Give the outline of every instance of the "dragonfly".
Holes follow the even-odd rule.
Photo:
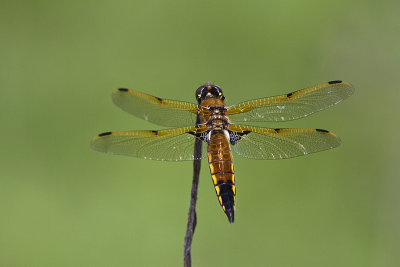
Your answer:
[[[166,161],[188,161],[199,160],[207,157],[213,184],[218,200],[230,223],[234,223],[234,217],[236,193],[235,176],[232,151],[245,158],[270,160],[291,158],[334,148],[340,145],[341,141],[335,134],[327,130],[311,128],[266,128],[243,124],[257,122],[280,122],[294,120],[305,117],[339,103],[354,93],[354,87],[350,83],[339,80],[334,80],[281,95],[251,100],[227,107],[222,89],[217,85],[209,83],[199,87],[195,93],[197,104],[188,102],[165,99],[127,88],[119,88],[112,93],[112,101],[121,109],[137,117],[168,128],[163,130],[110,131],[99,134],[92,139],[91,146],[94,150],[112,154],[131,156],[146,159]],[[202,145],[202,153],[194,154],[194,147],[196,140],[200,140]]]

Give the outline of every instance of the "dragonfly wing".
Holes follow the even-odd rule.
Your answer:
[[[319,129],[293,128],[284,128],[278,129],[247,126],[239,125],[230,125],[229,130],[231,131],[231,135],[236,142],[232,146],[232,150],[239,155],[247,158],[258,159],[283,159],[295,157],[330,149],[340,145],[340,140],[337,136],[330,132],[325,130]]]
[[[156,124],[171,127],[179,127],[191,125],[195,125],[197,116],[198,109],[197,105],[192,103],[158,98],[132,89],[119,88],[113,92],[112,98],[114,103],[123,110],[138,117]]]
[[[228,108],[227,113],[232,123],[253,122],[262,122],[285,121],[293,120],[301,118],[330,107],[340,102],[350,96],[354,92],[354,88],[350,83],[342,81],[330,81],[332,82],[323,83],[283,95],[252,100],[241,103]]]
[[[168,130],[152,131],[126,131],[108,132],[100,134],[94,137],[91,143],[91,146],[94,150],[107,153],[130,156],[147,159],[171,161],[181,161],[199,159],[194,157],[194,147],[196,136],[206,131],[208,127],[203,127],[187,127]],[[203,142],[203,154],[201,158],[205,157],[206,151],[204,148],[205,142]]]

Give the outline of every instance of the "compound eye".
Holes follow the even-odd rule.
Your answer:
[[[197,97],[201,97],[202,94],[204,89],[204,86],[199,87],[196,91],[196,95]]]
[[[198,101],[200,101],[201,98],[204,97],[205,91],[206,93],[206,87],[204,86],[202,86],[197,89],[195,94]]]
[[[218,86],[214,85],[213,88],[213,94],[220,97],[223,95],[222,89]]]

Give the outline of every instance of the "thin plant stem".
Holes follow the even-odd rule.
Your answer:
[[[197,221],[196,208],[197,197],[199,178],[201,164],[202,146],[202,141],[196,137],[194,148],[194,152],[193,173],[193,177],[191,193],[191,198],[189,211],[188,216],[187,228],[184,245],[184,267],[191,267],[191,246],[196,225]],[[199,123],[199,117],[196,122]]]

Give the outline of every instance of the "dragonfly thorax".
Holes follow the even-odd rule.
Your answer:
[[[224,107],[220,109],[210,109],[210,115],[206,119],[206,123],[210,128],[211,129],[218,130],[222,130],[227,128],[230,123],[229,117],[225,114],[225,109]]]

